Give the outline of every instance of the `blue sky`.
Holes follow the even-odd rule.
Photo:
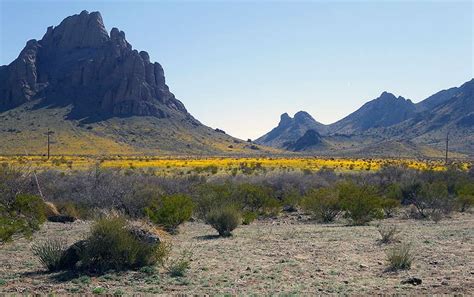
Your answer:
[[[342,118],[385,90],[417,102],[439,90],[459,85],[473,77],[473,5],[471,1],[458,2],[450,1],[278,1],[167,1],[44,1],[0,0],[0,64],[7,64],[16,58],[28,39],[41,39],[49,25],[57,25],[65,17],[84,10],[101,12],[108,32],[113,26],[125,31],[127,39],[135,49],[148,51],[151,59],[162,63],[169,87],[196,118],[209,126],[221,128],[230,134],[242,138],[255,138],[267,132],[277,124],[281,113],[287,112],[291,115],[300,110],[308,111],[317,120],[327,124]]]

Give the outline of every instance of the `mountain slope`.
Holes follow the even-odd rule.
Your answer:
[[[183,104],[169,91],[161,64],[150,62],[148,52],[134,50],[125,38],[125,33],[115,28],[107,33],[100,13],[83,11],[79,14],[68,17],[55,27],[49,27],[41,40],[30,40],[17,58],[9,66],[0,66],[0,154],[41,154],[45,152],[45,134],[49,129],[55,132],[53,136],[53,152],[65,154],[118,154],[122,153],[179,154],[203,154],[238,153],[251,154],[269,152],[266,148],[256,147],[203,125],[189,114]]]
[[[474,79],[458,87],[441,91],[416,104],[401,97],[396,97],[389,93],[385,92],[379,97],[365,104],[356,111],[339,121],[327,126],[318,126],[319,130],[300,125],[298,129],[285,129],[281,121],[278,127],[259,139],[259,143],[289,150],[294,150],[294,144],[309,130],[323,131],[320,142],[325,145],[302,146],[299,150],[309,153],[336,155],[350,155],[397,156],[418,156],[441,157],[445,149],[446,135],[449,130],[450,148],[451,152],[459,152],[458,156],[474,156],[474,102],[473,95]]]
[[[379,97],[366,103],[360,108],[346,117],[328,126],[331,133],[348,134],[360,133],[375,128],[392,126],[392,125],[397,124],[413,116],[416,109],[415,105],[411,101],[401,97],[396,97],[392,94],[384,91]]]
[[[302,111],[298,111],[292,119],[287,113],[281,114],[280,121],[277,127],[273,129],[268,133],[259,138],[254,142],[278,148],[285,148],[290,143],[297,141],[301,137],[309,130],[314,130],[321,134],[326,133],[327,129],[325,125],[318,122],[306,112]]]

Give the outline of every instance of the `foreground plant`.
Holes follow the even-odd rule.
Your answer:
[[[51,239],[44,242],[34,244],[32,247],[33,254],[38,257],[41,263],[48,271],[52,272],[57,271],[62,269],[63,254],[67,247],[66,241],[62,239]]]
[[[175,235],[178,231],[178,226],[191,218],[194,207],[193,202],[189,196],[180,194],[174,194],[176,195],[163,196],[161,199],[152,201],[145,211],[150,220],[156,224],[161,226],[168,232]]]
[[[227,237],[232,236],[232,232],[241,222],[241,215],[239,211],[233,207],[228,206],[223,208],[216,209],[210,212],[206,217],[206,222],[218,231],[219,235],[223,237]]]
[[[412,252],[412,245],[409,243],[402,243],[390,249],[387,253],[387,257],[389,264],[389,270],[406,270],[411,268],[412,263],[414,259]]]

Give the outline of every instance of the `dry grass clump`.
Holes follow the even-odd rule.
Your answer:
[[[397,238],[396,237],[400,232],[396,225],[386,226],[383,225],[379,225],[377,229],[381,236],[380,242],[386,244],[394,242]]]
[[[405,270],[410,269],[414,258],[412,250],[412,244],[408,243],[402,243],[390,249],[387,253],[387,257],[389,264],[389,270]]]

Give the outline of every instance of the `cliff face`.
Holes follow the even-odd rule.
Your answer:
[[[42,105],[61,106],[72,105],[71,118],[105,118],[113,116],[147,115],[161,118],[174,116],[178,114],[191,118],[184,106],[170,91],[165,82],[164,71],[159,63],[151,63],[147,52],[134,50],[125,38],[125,33],[114,27],[108,35],[99,12],[84,12],[68,17],[56,27],[49,27],[41,40],[29,40],[17,59],[9,65],[0,67],[0,111],[10,109],[32,100],[41,99]]]

